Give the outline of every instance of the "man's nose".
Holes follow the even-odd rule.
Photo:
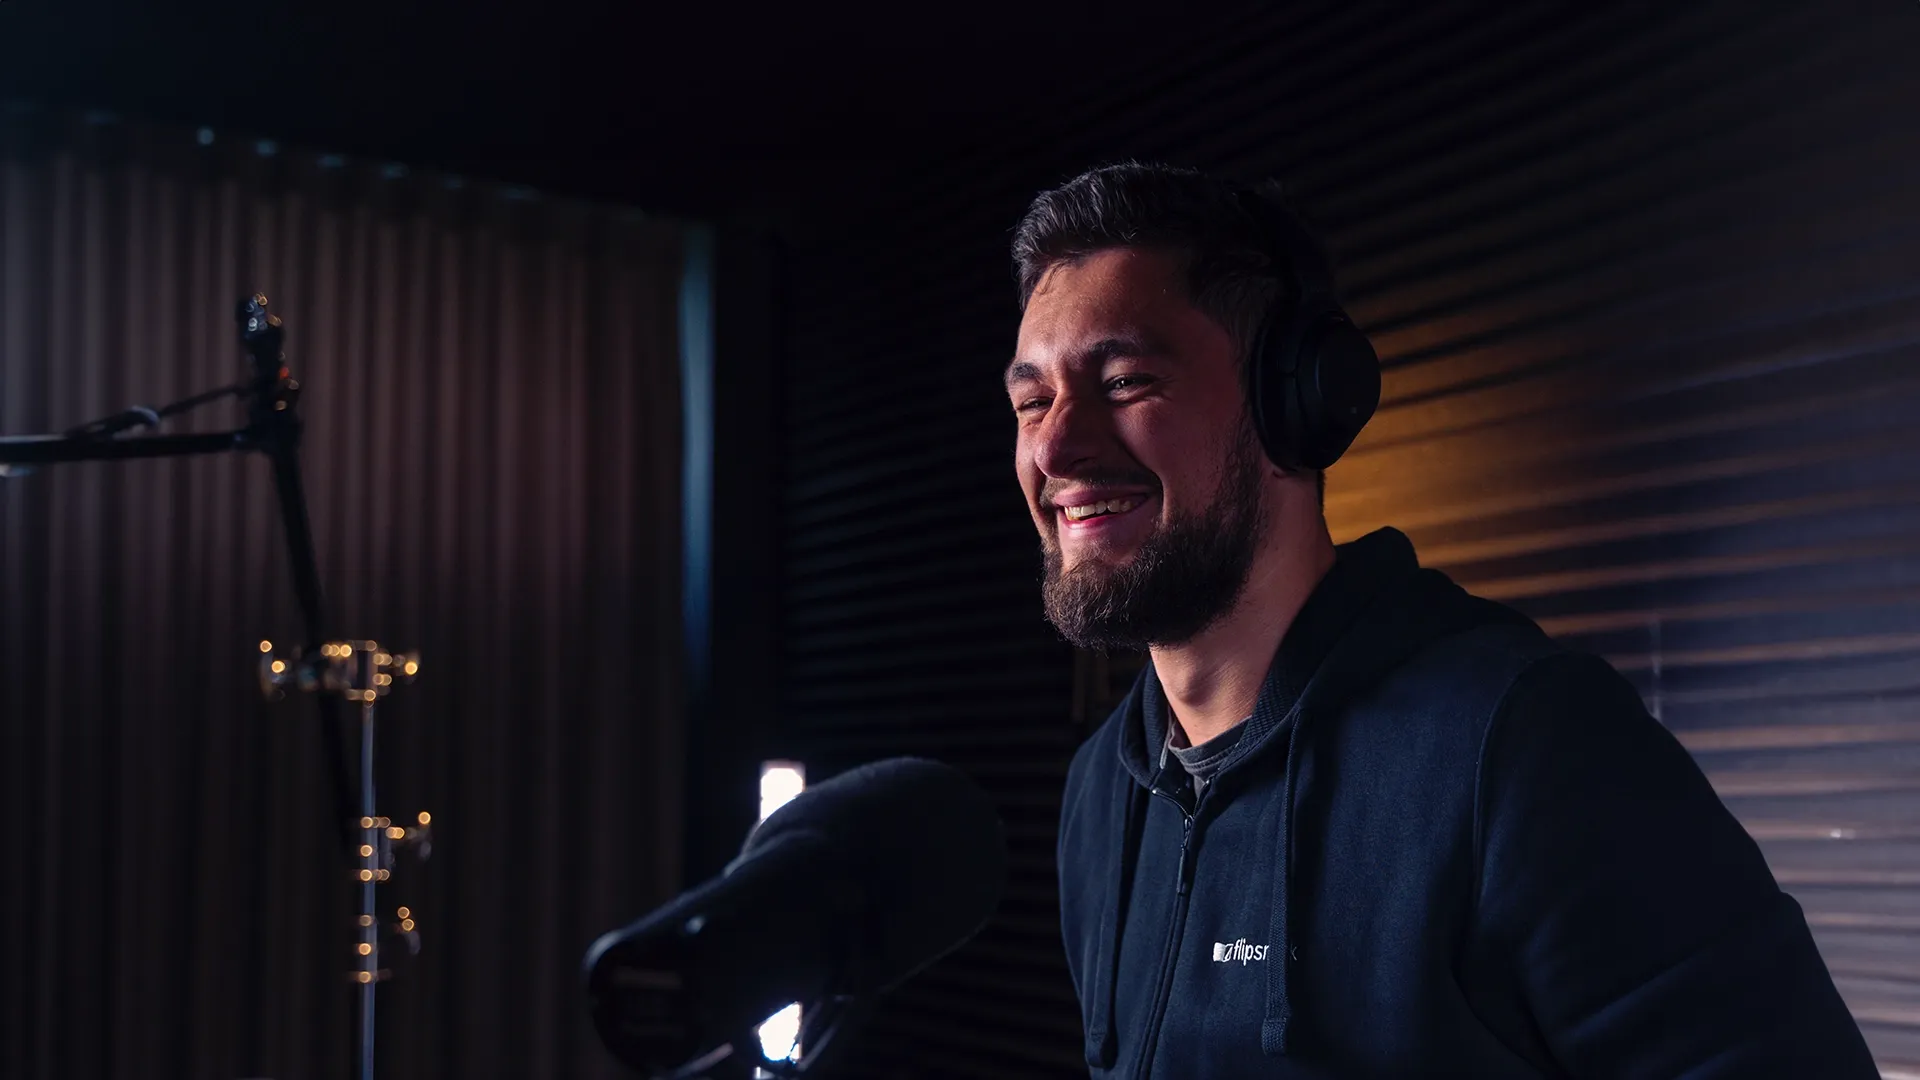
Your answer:
[[[1085,402],[1063,395],[1050,406],[1035,435],[1032,449],[1035,464],[1043,474],[1055,478],[1067,478],[1075,475],[1100,456],[1111,433],[1105,412],[1097,403]]]

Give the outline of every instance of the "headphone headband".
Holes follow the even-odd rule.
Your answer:
[[[1297,293],[1296,307],[1321,306],[1337,309],[1331,269],[1320,246],[1297,219],[1273,200],[1250,187],[1236,186],[1234,195],[1242,210],[1256,226],[1262,245],[1277,270],[1285,274]]]
[[[1336,300],[1331,269],[1322,250],[1294,215],[1250,187],[1235,186],[1236,200],[1255,226],[1273,263],[1290,273],[1293,297],[1275,299],[1250,345],[1247,367],[1247,395],[1255,426],[1269,459],[1284,470],[1325,469],[1343,454],[1377,407],[1381,383],[1377,356],[1365,336],[1356,329]]]

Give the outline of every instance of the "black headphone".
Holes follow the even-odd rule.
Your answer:
[[[1253,422],[1271,463],[1289,471],[1327,469],[1345,453],[1378,406],[1381,388],[1380,365],[1373,346],[1338,305],[1329,268],[1318,246],[1293,216],[1268,198],[1249,188],[1235,189],[1241,206],[1259,228],[1278,273],[1290,273],[1293,289],[1284,291],[1263,317],[1250,345],[1245,384]]]

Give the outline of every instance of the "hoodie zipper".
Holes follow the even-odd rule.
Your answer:
[[[1191,802],[1191,787],[1169,791],[1156,784],[1151,788],[1152,794],[1169,799],[1182,813],[1182,832],[1179,856],[1174,909],[1140,1056],[1134,1074],[1135,1080],[1147,1080],[1171,988],[1187,910],[1193,872],[1192,844],[1197,806]]]

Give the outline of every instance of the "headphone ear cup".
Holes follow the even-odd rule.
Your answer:
[[[1247,360],[1247,399],[1254,428],[1269,461],[1277,467],[1289,470],[1297,468],[1298,448],[1293,442],[1300,428],[1294,418],[1298,410],[1294,399],[1294,380],[1285,368],[1284,343],[1274,331],[1275,320],[1270,313],[1256,335]]]
[[[1293,445],[1295,467],[1318,470],[1332,466],[1348,449],[1377,409],[1381,390],[1381,376],[1377,355],[1369,340],[1342,314],[1325,315],[1304,341],[1294,377],[1287,380],[1295,398],[1292,418],[1298,436]]]

